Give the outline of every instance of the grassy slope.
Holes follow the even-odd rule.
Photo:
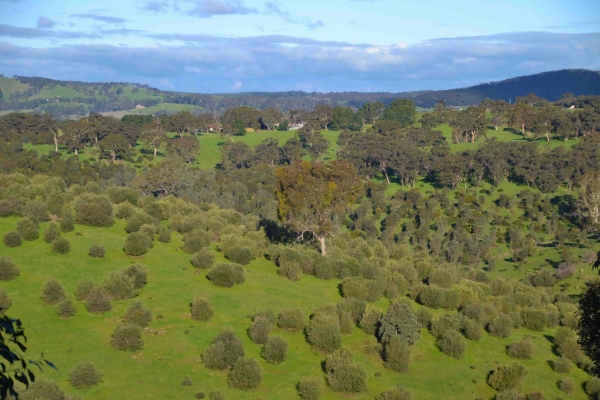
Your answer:
[[[56,97],[60,97],[69,99],[74,98],[90,98],[91,96],[86,93],[77,90],[69,87],[63,86],[56,86],[51,89],[42,89],[39,93],[28,98],[28,99],[32,100],[40,98],[45,99],[50,99]]]
[[[0,77],[0,91],[1,89],[5,100],[10,97],[11,94],[16,92],[28,90],[30,86],[26,84],[23,84],[17,81],[10,78],[4,77]]]

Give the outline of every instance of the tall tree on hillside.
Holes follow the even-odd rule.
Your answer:
[[[392,102],[386,110],[385,113],[385,119],[399,122],[403,128],[408,126],[414,124],[416,120],[416,108],[415,104],[412,100],[408,99],[399,99]]]
[[[176,132],[180,138],[192,132],[196,127],[198,121],[191,113],[190,109],[186,109],[178,113],[171,115],[166,115],[161,118],[161,122],[167,131]]]
[[[130,146],[126,139],[121,136],[117,134],[110,134],[104,138],[98,143],[103,152],[110,157],[113,162],[118,158],[122,158],[126,155],[128,151]]]
[[[221,166],[226,169],[238,169],[250,167],[253,154],[252,150],[249,145],[244,142],[235,142],[231,141],[224,144],[221,151]]]
[[[320,104],[315,107],[313,112],[311,113],[311,117],[319,122],[321,127],[328,131],[328,127],[331,121],[334,109],[330,105],[326,104]]]
[[[356,200],[363,192],[362,183],[353,166],[346,162],[336,160],[327,165],[317,162],[302,161],[276,169],[276,196],[279,201],[278,211],[281,221],[290,229],[296,232],[302,240],[307,233],[313,236],[320,244],[322,256],[326,256],[326,238],[338,232],[341,220]]]
[[[81,119],[74,121],[70,121],[65,124],[65,143],[69,149],[71,149],[77,156],[78,150],[84,147],[87,135],[91,128],[86,119]]]
[[[285,114],[279,110],[275,108],[269,108],[264,110],[259,113],[259,120],[262,125],[268,130],[274,130],[275,126],[284,121],[285,117]]]
[[[195,158],[198,154],[200,150],[200,146],[198,141],[195,137],[189,136],[173,139],[168,142],[168,153],[175,157],[177,157],[189,163]]]
[[[584,174],[579,180],[580,191],[579,198],[579,213],[589,221],[593,226],[597,226],[600,222],[600,171],[594,171]]]
[[[322,135],[321,131],[313,129],[313,128],[310,124],[298,130],[296,133],[298,140],[302,143],[304,147],[312,157],[313,159],[320,160],[328,149],[331,143]]]
[[[155,118],[151,123],[147,125],[142,128],[143,132],[141,136],[141,140],[144,147],[152,147],[154,151],[154,157],[156,157],[158,148],[162,143],[166,142],[167,138],[165,134],[164,128],[160,122],[160,118]]]
[[[524,102],[519,102],[513,106],[508,109],[507,117],[509,126],[510,126],[516,129],[520,129],[523,136],[526,136],[526,128],[530,127],[535,117],[535,111],[534,107]]]

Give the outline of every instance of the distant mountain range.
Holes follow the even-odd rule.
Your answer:
[[[335,106],[361,107],[364,103],[378,101],[388,103],[398,98],[412,98],[418,107],[429,108],[442,99],[450,106],[476,105],[486,98],[510,100],[532,93],[552,101],[557,100],[562,94],[571,93],[575,95],[600,95],[600,73],[596,71],[573,69],[547,72],[458,89],[393,93],[378,92],[372,93],[349,92],[309,93],[300,91],[278,92],[259,92],[232,94],[209,94],[163,91],[144,85],[119,82],[108,82],[102,83],[52,80],[47,78],[17,76],[10,78],[0,76],[0,111],[23,110],[48,112],[60,117],[91,112],[123,111],[135,109],[140,113],[174,112],[189,107],[195,112],[222,112],[228,108],[244,105],[261,109],[275,107],[283,110],[296,109],[312,109],[315,105],[325,103]]]

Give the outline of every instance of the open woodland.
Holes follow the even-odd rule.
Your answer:
[[[592,269],[600,247],[600,97],[565,95],[553,103],[531,93],[512,104],[487,99],[462,111],[438,101],[430,112],[419,112],[411,99],[366,103],[359,108],[318,105],[313,110],[236,107],[218,115],[191,108],[159,115],[127,115],[120,119],[94,114],[74,120],[56,120],[50,114],[10,113],[0,118],[0,312],[21,320],[27,339],[26,359],[47,358],[56,368],[45,365],[30,388],[15,384],[22,398],[78,399],[378,399],[600,399],[599,359],[581,317],[582,292],[598,286],[598,272]]]

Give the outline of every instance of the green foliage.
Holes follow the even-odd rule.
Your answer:
[[[61,232],[65,232],[64,233],[73,231],[75,227],[75,218],[74,214],[72,210],[68,208],[66,208],[62,211],[60,221],[60,228]]]
[[[268,363],[275,364],[279,364],[285,361],[287,357],[287,351],[289,344],[287,340],[281,337],[277,336],[270,336],[268,340],[261,350],[261,355]]]
[[[558,385],[560,390],[565,393],[565,394],[570,395],[574,394],[575,390],[575,384],[573,379],[569,377],[570,378],[567,378],[561,379]]]
[[[572,369],[573,363],[566,357],[562,356],[558,359],[552,362],[553,370],[558,373],[570,373],[571,369]]]
[[[190,310],[192,319],[199,321],[207,322],[211,319],[214,314],[213,308],[208,299],[203,296],[195,296],[190,305]]]
[[[462,328],[462,332],[466,338],[473,341],[477,341],[481,339],[483,335],[484,331],[480,324],[475,321],[471,320],[466,320]]]
[[[214,252],[208,248],[203,248],[198,252],[194,254],[190,260],[190,262],[195,268],[202,269],[208,269],[212,267],[214,263],[215,257]]]
[[[153,318],[151,310],[145,307],[141,301],[132,301],[126,311],[123,317],[122,323],[126,325],[137,325],[142,328],[148,327],[150,324]]]
[[[142,332],[140,326],[136,324],[128,324],[122,323],[117,326],[114,331],[110,343],[113,349],[124,351],[138,351],[142,349],[144,345],[144,342],[142,338]]]
[[[438,340],[437,344],[441,351],[445,354],[456,359],[463,359],[466,349],[466,343],[463,337],[458,332],[453,330],[445,331]]]
[[[223,370],[234,365],[238,358],[244,356],[244,350],[242,341],[230,330],[226,330],[220,332],[211,343],[211,344],[202,354],[202,361],[207,368],[217,370]]]
[[[340,332],[345,335],[348,335],[352,333],[352,329],[354,325],[353,321],[351,317],[350,313],[349,313],[345,311],[340,313],[339,318]]]
[[[496,390],[501,391],[520,387],[528,372],[525,366],[517,362],[513,362],[513,363],[500,366],[491,372],[487,381],[490,386]]]
[[[46,230],[44,232],[44,241],[47,243],[51,243],[56,239],[60,237],[60,232],[58,226],[53,222],[51,222],[48,226]]]
[[[404,340],[398,334],[390,339],[384,347],[383,357],[386,367],[398,372],[405,372],[408,370],[410,363],[411,352],[410,348]]]
[[[329,352],[331,352],[341,347],[342,335],[340,329],[338,316],[334,314],[315,314],[310,320],[306,329],[307,338],[310,343],[317,348]]]
[[[393,389],[383,392],[375,397],[375,400],[413,400],[412,392],[401,385],[400,385]]]
[[[47,221],[50,219],[48,213],[48,209],[47,205],[42,202],[35,200],[26,203],[22,210],[22,215],[29,218],[36,223]]]
[[[111,299],[118,300],[122,300],[132,298],[136,296],[137,292],[131,278],[122,271],[110,273],[102,282],[102,286]]]
[[[20,273],[20,271],[10,256],[4,256],[0,258],[0,281],[10,281],[16,278]]]
[[[104,258],[106,253],[105,247],[103,243],[93,243],[88,252],[88,255],[92,257],[97,259],[102,258]]]
[[[518,342],[512,343],[508,348],[507,352],[510,357],[520,359],[531,359],[534,349],[533,344],[529,338],[526,338]]]
[[[139,232],[135,232],[128,235],[125,241],[124,248],[125,253],[132,256],[140,256],[147,253],[151,246],[151,240],[145,235]]]
[[[184,244],[182,247],[183,251],[189,254],[193,254],[198,252],[202,249],[206,247],[210,246],[210,235],[206,232],[196,230],[185,235],[184,238]]]
[[[501,314],[493,320],[488,324],[488,329],[491,335],[499,337],[504,338],[511,336],[513,326],[513,322],[510,317],[505,314]]]
[[[131,233],[138,232],[142,226],[147,225],[151,225],[156,221],[151,216],[142,211],[137,210],[127,218],[126,229],[125,227],[126,232]]]
[[[22,245],[22,239],[21,234],[17,231],[12,231],[14,232],[9,232],[4,235],[3,237],[3,241],[6,247],[18,247]]]
[[[171,230],[165,226],[161,225],[159,225],[157,229],[157,240],[162,243],[170,243],[171,241]]]
[[[41,297],[45,304],[53,305],[65,299],[66,299],[66,295],[65,291],[63,287],[59,281],[54,279],[47,282],[44,286],[42,290]]]
[[[128,202],[127,202],[119,204],[116,208],[115,215],[116,218],[129,220],[136,212],[137,209],[130,203]]]
[[[596,280],[589,285],[587,289],[580,298],[579,303],[579,308],[580,320],[578,325],[579,343],[586,354],[591,360],[594,365],[594,371],[596,375],[600,375],[600,313],[597,312],[600,308],[600,281]]]
[[[63,390],[54,382],[39,379],[32,383],[26,391],[19,395],[19,400],[41,400],[39,399],[48,400],[79,400],[79,397],[66,396]],[[12,400],[15,397],[9,396],[8,399]]]
[[[409,305],[405,303],[394,302],[388,309],[385,315],[381,320],[381,324],[378,331],[378,335],[382,343],[387,343],[394,336],[399,335],[409,346],[414,344],[421,339],[421,326],[417,320]]]
[[[0,315],[4,314],[11,306],[12,305],[12,301],[8,295],[5,289],[1,289],[3,290],[0,290]]]
[[[357,393],[366,391],[368,382],[366,370],[363,365],[354,362],[353,355],[349,349],[344,347],[339,350],[337,350],[327,357],[325,361],[325,369],[327,376],[327,382],[331,389],[338,392],[352,392]]]
[[[366,333],[371,335],[376,333],[379,327],[379,324],[382,317],[382,311],[378,307],[367,305],[362,316],[359,321],[359,327]]]
[[[218,263],[208,272],[207,276],[211,283],[217,286],[230,288],[237,284],[243,284],[245,281],[245,272],[242,266],[238,264],[228,263]]]
[[[52,250],[54,253],[61,254],[66,254],[70,252],[70,244],[65,238],[59,237],[58,238],[52,241]]]
[[[97,195],[90,193],[83,193],[75,200],[75,219],[76,223],[83,225],[99,227],[108,227],[112,226],[114,222],[113,207],[109,197],[104,195]]]
[[[58,303],[55,309],[56,313],[62,318],[68,318],[75,315],[77,311],[76,307],[70,299],[66,299]]]
[[[497,395],[495,396],[495,400],[526,400],[526,398],[522,391],[520,389],[514,388],[516,389],[508,389],[501,392]],[[529,396],[528,395],[527,400],[529,400]]]
[[[210,391],[208,398],[210,400],[224,400],[226,399],[224,394],[222,391],[216,390],[211,392]]]
[[[39,238],[39,229],[37,225],[29,217],[25,217],[17,221],[17,230],[25,241],[33,241]]]
[[[599,398],[600,398],[600,378],[592,377],[585,383],[585,393],[593,399],[595,400]]]
[[[81,301],[85,301],[88,297],[92,290],[96,288],[95,284],[92,280],[86,279],[78,282],[77,289],[76,287],[75,294],[77,300]]]
[[[128,277],[129,277],[135,289],[139,289],[147,284],[147,269],[143,266],[138,264],[130,265],[130,266],[123,270],[123,273]]]
[[[305,325],[305,321],[303,316],[301,310],[296,308],[297,309],[285,309],[278,315],[276,323],[279,328],[292,331],[299,331],[303,329]]]
[[[252,249],[245,247],[237,246],[233,246],[235,247],[230,248],[225,252],[225,256],[231,261],[243,265],[248,265],[254,258],[253,254]]]
[[[112,306],[110,301],[110,297],[104,288],[97,287],[93,287],[89,292],[85,300],[85,305],[87,310],[92,313],[103,313],[111,310]]]
[[[548,324],[548,319],[547,315],[543,311],[535,309],[522,309],[520,313],[523,320],[523,326],[530,330],[537,331],[543,331]]]
[[[262,374],[263,376],[262,368],[258,362],[258,361],[252,358],[247,358],[242,356],[238,358],[228,376],[228,383],[230,387],[241,390],[248,390],[253,389],[259,386],[262,380]]]
[[[253,320],[248,331],[248,335],[253,342],[257,344],[263,344],[267,343],[268,339],[270,333],[272,328],[272,324],[267,317],[260,316],[256,316]]]
[[[322,388],[321,379],[316,377],[304,377],[298,382],[297,387],[297,392],[299,397],[303,400],[318,400],[322,393]]]
[[[89,362],[79,362],[73,369],[69,374],[69,381],[72,386],[78,389],[83,389],[98,385],[102,382],[102,374],[98,371],[93,363]]]
[[[154,240],[157,230],[157,228],[153,225],[149,224],[145,224],[140,227],[140,228],[138,232],[145,235],[152,241]]]

